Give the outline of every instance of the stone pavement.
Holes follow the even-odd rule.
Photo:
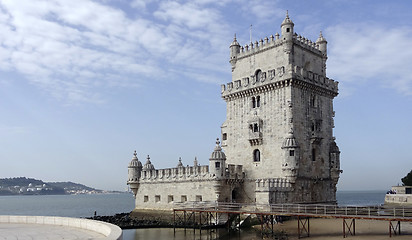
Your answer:
[[[58,240],[63,239],[67,240],[76,239],[105,239],[106,237],[102,234],[92,231],[84,229],[65,226],[52,225],[36,224],[29,224],[7,223],[0,223],[0,240]]]

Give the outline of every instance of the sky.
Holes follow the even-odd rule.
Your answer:
[[[229,47],[235,33],[240,45],[249,43],[251,24],[253,41],[278,33],[287,9],[294,24],[295,32],[315,42],[321,30],[328,43],[327,77],[339,81],[339,95],[334,99],[335,121],[334,134],[341,151],[341,166],[343,170],[337,190],[384,190],[401,183],[401,179],[412,169],[412,65],[412,5],[410,1],[362,0],[318,0],[308,1],[286,0],[261,1],[245,0],[203,0],[181,1],[135,0],[0,0],[0,178],[25,176],[48,181],[71,181],[106,190],[126,190],[127,167],[136,149],[140,161],[144,163],[148,154],[156,168],[176,167],[180,156],[184,165],[192,165],[195,157],[206,166],[226,116],[226,106],[220,95],[220,85],[231,81],[231,68],[229,62]]]

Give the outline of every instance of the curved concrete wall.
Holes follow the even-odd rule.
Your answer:
[[[65,226],[77,228],[84,229],[96,232],[105,235],[107,240],[122,240],[122,230],[118,226],[104,222],[86,219],[74,218],[65,217],[47,216],[18,216],[0,215],[0,223],[8,223],[31,224],[39,224],[50,225]]]

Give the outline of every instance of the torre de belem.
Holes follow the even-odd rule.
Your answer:
[[[281,25],[281,33],[241,47],[235,37],[230,46],[230,59],[233,81],[221,86],[221,95],[227,105],[226,121],[221,126],[221,146],[218,138],[208,165],[200,166],[195,158],[193,166],[183,166],[180,159],[176,168],[156,169],[148,157],[144,165],[138,160],[136,151],[128,167],[128,183],[135,196],[135,209],[173,209],[173,203],[204,201],[266,204],[287,203],[336,203],[336,186],[341,172],[340,165],[340,151],[333,136],[334,120],[333,100],[338,94],[338,82],[326,77],[327,42],[321,33],[315,42],[301,36],[294,32],[294,24],[287,14]]]

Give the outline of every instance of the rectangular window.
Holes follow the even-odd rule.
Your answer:
[[[149,200],[149,196],[145,195],[144,198],[144,202],[148,202]]]
[[[196,195],[196,201],[201,202],[202,200],[202,196],[200,195]]]
[[[223,133],[222,138],[222,140],[227,140],[227,133]]]
[[[187,200],[187,196],[186,195],[182,195],[181,198],[181,202],[186,202]]]
[[[215,168],[218,169],[220,168],[220,162],[215,162]]]
[[[290,150],[289,152],[289,156],[294,156],[295,154],[294,150]]]
[[[174,200],[174,199],[173,195],[168,195],[168,203],[175,201]]]
[[[155,195],[155,202],[160,202],[161,198],[161,196],[159,195]]]

